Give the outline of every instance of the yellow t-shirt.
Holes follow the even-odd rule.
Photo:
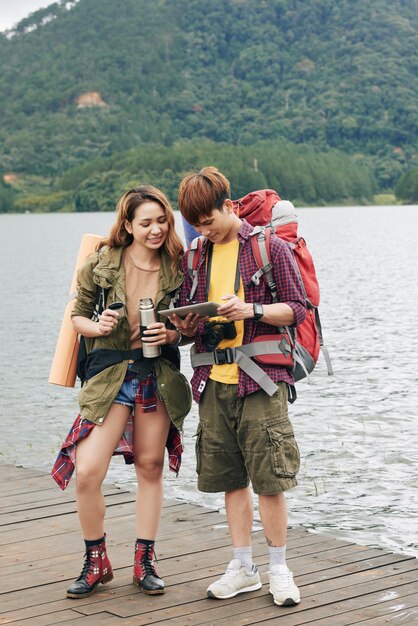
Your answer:
[[[239,240],[234,240],[225,244],[213,244],[208,300],[223,304],[222,296],[234,293],[234,286],[239,248]],[[214,381],[231,384],[238,384],[238,365],[234,362],[233,364],[213,365],[211,370],[210,377]],[[217,347],[217,349],[223,349],[229,347],[242,346],[244,331],[244,321],[235,321],[235,326],[237,335],[235,339],[224,339]],[[244,291],[241,278],[237,295],[240,299],[244,300]],[[221,320],[226,321],[226,318],[219,316],[209,321]],[[225,271],[226,267],[230,271]]]

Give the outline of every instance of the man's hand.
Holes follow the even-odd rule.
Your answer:
[[[227,302],[221,305],[218,309],[218,314],[226,317],[228,321],[238,321],[253,318],[254,316],[254,309],[252,303],[247,303],[239,299],[236,295],[226,294],[221,298]]]

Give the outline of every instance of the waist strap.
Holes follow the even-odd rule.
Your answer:
[[[105,369],[126,360],[141,361],[145,362],[145,359],[143,359],[142,350],[138,348],[133,350],[100,349],[94,349],[87,355],[86,360],[85,369],[86,373],[85,380],[88,380]]]
[[[266,372],[253,361],[250,357],[266,354],[278,354],[282,353],[282,349],[277,341],[265,341],[263,342],[256,342],[233,348],[220,349],[209,352],[197,353],[193,344],[190,354],[191,363],[193,368],[205,365],[218,365],[236,363],[248,375],[271,397],[277,391],[278,387]]]
[[[84,380],[88,380],[105,369],[123,361],[134,361],[131,371],[135,372],[139,378],[145,380],[148,376],[154,365],[154,359],[150,358],[144,358],[141,348],[129,350],[103,349],[98,348],[89,352],[86,358],[85,370],[86,374]],[[170,346],[166,345],[162,346],[161,355],[172,363],[178,370],[180,367],[180,361],[179,350]]]

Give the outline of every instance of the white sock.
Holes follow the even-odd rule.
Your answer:
[[[286,565],[286,545],[282,547],[269,547],[269,553],[270,561],[269,565],[270,569],[276,565]]]
[[[246,570],[251,571],[253,563],[252,560],[252,547],[233,547],[233,553],[234,559],[239,559],[242,564]]]

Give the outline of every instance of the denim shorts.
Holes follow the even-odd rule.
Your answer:
[[[113,402],[124,405],[133,409],[136,403],[142,404],[142,412],[152,412],[156,410],[157,400],[157,384],[154,370],[151,372],[145,380],[141,380],[131,372],[129,366],[124,380]]]
[[[125,379],[115,399],[114,398],[114,403],[118,403],[124,405],[134,408],[135,400],[137,396],[140,382],[138,377],[128,380]]]

